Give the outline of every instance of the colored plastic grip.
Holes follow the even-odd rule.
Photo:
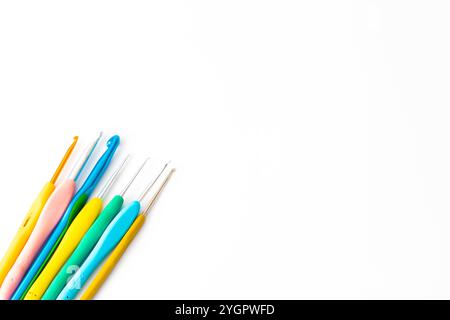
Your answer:
[[[146,217],[140,213],[130,228],[109,256],[105,262],[99,270],[96,275],[80,298],[80,300],[91,300],[95,295],[98,291],[101,286],[106,280],[122,256],[141,228],[145,221]]]
[[[45,292],[55,276],[73,252],[87,231],[98,216],[102,208],[102,200],[98,198],[92,198],[80,212],[71,224],[61,242],[52,257],[49,261],[24,298],[26,300],[39,300]]]
[[[14,264],[17,258],[24,247],[30,236],[46,203],[55,189],[55,185],[49,181],[44,186],[38,196],[33,203],[25,218],[0,263],[0,286],[9,271]]]
[[[121,209],[124,201],[123,197],[117,194],[107,205],[93,224],[80,242],[78,246],[66,262],[52,282],[43,296],[41,300],[55,300],[67,283],[69,279],[81,266],[99,240],[105,230]]]
[[[60,219],[71,199],[75,190],[75,182],[69,179],[65,181],[56,189],[47,202],[37,222],[35,227],[22,251],[6,277],[0,289],[0,299],[10,299],[13,294],[15,289],[19,286],[20,282],[35,258],[38,254],[42,246],[53,229]]]
[[[64,228],[64,223],[61,223],[64,218],[64,216],[60,221],[47,240],[38,255],[35,259],[22,281],[14,293],[11,299],[16,300],[23,299],[23,298],[39,274],[46,260],[47,256],[50,252],[60,233],[60,230]],[[84,195],[76,199],[75,197],[69,205],[66,211],[70,210],[72,216],[74,212],[78,213],[82,209],[85,204],[88,197]]]
[[[140,204],[138,201],[134,201],[121,210],[107,228],[90,254],[80,268],[69,281],[57,298],[59,300],[73,300],[95,270],[105,258],[114,248],[120,241],[133,223],[139,212],[140,208]]]

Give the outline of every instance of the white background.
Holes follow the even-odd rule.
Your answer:
[[[74,134],[80,134],[84,142],[101,130],[123,136],[119,158],[129,152],[135,155],[114,190],[118,191],[147,154],[153,159],[127,199],[131,199],[168,159],[177,170],[138,236],[97,297],[103,299],[192,299],[433,298],[450,298],[450,44],[450,4],[445,1],[239,1],[7,1],[0,3],[0,92],[1,176],[0,250],[3,254],[34,197],[51,175]]]

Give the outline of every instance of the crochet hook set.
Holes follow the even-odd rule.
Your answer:
[[[65,180],[60,178],[62,172],[78,143],[78,137],[74,137],[72,144],[68,148],[50,181],[45,184],[30,208],[0,263],[0,300],[74,300],[83,290],[85,285],[92,278],[91,283],[78,298],[88,300],[93,298],[143,224],[146,216],[174,172],[168,162],[149,183],[137,200],[124,198],[129,189],[148,162],[148,157],[129,180],[120,193],[116,195],[104,206],[105,199],[112,187],[117,181],[130,157],[126,156],[116,168],[108,170],[120,144],[120,137],[116,135],[107,140],[106,149],[87,174],[88,163],[92,162],[94,151],[101,143],[102,133],[87,145]],[[141,209],[146,197],[153,190],[151,200]],[[84,182],[80,181],[84,172],[87,176]],[[108,179],[104,179],[108,171],[112,171]],[[92,196],[100,185],[99,191]],[[159,183],[158,189],[153,189]]]

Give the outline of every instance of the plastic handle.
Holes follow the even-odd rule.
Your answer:
[[[7,274],[0,290],[0,299],[10,299],[15,290],[37,254],[50,233],[58,222],[69,203],[75,190],[75,185],[74,181],[69,179],[65,181],[56,189],[47,202],[36,224],[34,229],[12,268]]]
[[[56,299],[60,300],[70,300],[74,299],[83,286],[98,266],[119,242],[128,230],[138,215],[140,208],[140,204],[138,201],[134,201],[123,209],[118,214],[107,228],[90,254],[80,268],[74,275]]]
[[[0,286],[9,271],[14,264],[17,258],[25,245],[31,234],[44,207],[48,199],[55,189],[55,185],[49,182],[45,184],[38,196],[33,203],[11,243],[0,263]]]
[[[140,213],[127,232],[99,270],[94,278],[86,290],[79,299],[82,300],[91,300],[95,295],[98,291],[101,286],[106,280],[122,256],[141,228],[145,221],[146,217]]]
[[[72,223],[57,249],[50,260],[25,296],[24,300],[39,300],[45,292],[55,276],[73,252],[85,234],[99,214],[102,208],[102,200],[98,198],[92,198],[81,211]]]
[[[59,239],[59,237],[64,229],[66,228],[68,217],[67,212],[72,213],[78,213],[82,208],[85,204],[87,200],[87,195],[77,197],[76,195],[72,201],[67,208],[66,212],[61,219],[56,227],[53,231],[50,236],[47,240],[39,253],[12,297],[12,300],[18,300],[24,297],[24,296],[40,273],[43,268],[53,252],[54,245]]]
[[[42,300],[55,300],[75,271],[79,269],[94,247],[109,224],[119,212],[121,210],[124,200],[122,196],[116,195],[107,205],[93,224],[80,242],[78,246],[53,280],[45,293],[42,297]]]

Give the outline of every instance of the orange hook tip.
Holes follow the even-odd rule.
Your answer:
[[[78,141],[79,137],[77,136],[76,135],[73,139],[73,141],[69,148],[67,150],[64,156],[54,174],[50,182],[53,184],[55,184],[59,176],[67,162],[71,155]]]

